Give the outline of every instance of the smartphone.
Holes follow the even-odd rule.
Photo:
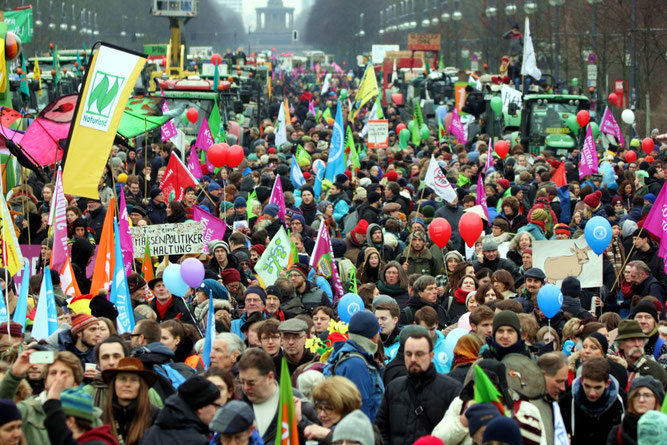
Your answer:
[[[36,351],[31,354],[28,361],[32,364],[50,364],[54,362],[54,351]]]

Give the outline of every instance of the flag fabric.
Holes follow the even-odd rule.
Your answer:
[[[85,313],[91,315],[90,303],[93,297],[94,296],[90,294],[82,295],[83,296],[73,297],[69,302],[68,307],[72,312],[76,314],[81,313]]]
[[[13,317],[14,322],[21,324],[23,332],[25,329],[25,325],[27,313],[29,287],[30,273],[30,264],[27,260],[24,265],[20,291]]]
[[[290,239],[290,252],[288,262],[287,269],[290,269],[293,265],[298,263],[299,261],[298,251],[295,243]]]
[[[154,279],[154,272],[152,263],[152,259],[150,253],[150,245],[149,240],[147,237],[146,242],[144,256],[141,270],[144,278],[146,282],[148,282]]]
[[[221,123],[220,114],[219,108],[216,99],[213,106],[210,114],[208,118],[208,125],[211,135],[216,143],[226,142],[226,135]],[[208,150],[208,147],[205,148]]]
[[[378,96],[380,92],[377,82],[377,80],[373,66],[369,61],[354,99],[354,102],[349,114],[349,121],[353,122],[356,118],[361,108],[374,97]]]
[[[207,150],[214,142],[208,122],[208,118],[204,117],[201,125],[195,142],[194,147],[199,148],[203,150]]]
[[[667,414],[667,398],[664,399],[661,409],[661,411],[663,414]]]
[[[665,233],[667,230],[667,207],[667,187],[663,186],[654,203],[650,210],[648,215],[644,223],[643,228],[660,239],[658,251],[658,256],[664,260],[666,258],[667,250],[667,236]],[[665,269],[667,272],[667,261],[664,261],[665,265]]]
[[[33,80],[37,81],[38,89],[38,94],[41,98],[42,92],[41,69],[39,66],[38,58],[36,54],[34,61],[35,59],[33,70]]]
[[[0,216],[1,226],[0,233],[2,245],[2,257],[1,266],[7,269],[10,275],[15,276],[23,265],[24,259],[21,252],[16,234],[16,229],[5,199],[4,194],[0,193]]]
[[[322,183],[325,178],[325,171],[326,167],[321,162],[317,164],[315,175],[315,179],[313,188],[315,196],[316,202],[320,200],[322,189]]]
[[[133,266],[134,250],[127,208],[125,198],[124,188],[121,184],[121,192],[119,200],[119,222],[118,220],[119,231],[117,235],[120,239],[121,248],[125,274],[130,275],[133,271]]]
[[[421,143],[421,128],[424,123],[418,98],[414,102],[413,113],[413,117],[414,125],[412,133],[412,140],[411,138],[413,144],[418,145]]]
[[[326,94],[329,90],[330,89],[330,85],[331,73],[326,73],[324,79],[320,94],[322,95]]]
[[[10,317],[7,307],[8,307],[7,293],[2,293],[2,291],[0,291],[0,323],[8,322]],[[7,326],[7,327],[9,331],[9,326]],[[3,333],[1,332],[0,332],[1,335]]]
[[[80,290],[74,273],[69,255],[66,258],[65,263],[60,271],[60,277],[61,287],[65,295],[68,295],[76,297],[82,295]]]
[[[219,64],[217,59],[216,58],[214,69],[214,75],[213,79],[212,90],[217,93],[219,86]]]
[[[425,176],[424,183],[429,187],[434,190],[435,193],[443,199],[451,203],[458,197],[455,189],[447,179],[445,174],[442,170],[433,156],[432,156]]]
[[[276,434],[275,445],[299,445],[299,436],[296,416],[295,415],[295,409],[293,391],[288,366],[285,358],[283,356],[281,366],[280,388],[279,403],[277,421],[277,429],[280,433]]]
[[[598,164],[599,164],[596,146],[592,133],[592,127],[588,124],[586,136],[581,154],[581,158],[579,164],[579,178],[581,179],[588,175],[599,172]]]
[[[195,205],[193,211],[193,220],[202,223],[203,229],[203,247],[204,253],[213,253],[208,251],[208,243],[213,240],[223,240],[227,227],[226,223],[203,209],[199,206]]]
[[[159,185],[160,190],[162,190],[164,198],[169,201],[175,200],[179,201],[183,200],[185,188],[190,187],[197,188],[197,181],[193,175],[188,170],[180,159],[175,155],[171,155],[162,179]]]
[[[50,260],[50,267],[55,270],[60,270],[65,261],[70,249],[68,242],[67,223],[66,214],[67,202],[63,192],[62,170],[59,168],[56,175],[56,181],[54,187],[51,205],[51,211],[48,224],[53,228],[53,247]]]
[[[115,263],[112,284],[110,290],[110,300],[116,307],[118,314],[116,321],[118,334],[130,333],[133,331],[135,323],[129,288],[123,261],[123,255],[121,250],[120,231],[118,221],[114,218],[115,246]]]
[[[303,173],[297,161],[296,156],[293,156],[291,161],[290,178],[291,182],[295,189],[298,189],[306,183]]]
[[[392,75],[390,84],[391,83],[395,87],[398,80],[398,76],[397,67],[396,58],[394,58],[393,63]]]
[[[481,205],[482,209],[483,209],[486,216],[486,220],[490,222],[487,203],[486,196],[483,179],[483,175],[479,173],[477,184],[476,198],[475,205]]]
[[[34,320],[31,337],[36,341],[44,340],[58,330],[58,324],[57,313],[54,292],[49,267],[45,266]]]
[[[199,160],[196,154],[195,147],[191,147],[188,163],[188,169],[193,176],[197,179],[201,179],[203,176],[203,174]]]
[[[60,68],[59,60],[60,60],[58,52],[58,46],[54,45],[53,51],[52,56],[53,54],[53,60],[52,64],[54,73],[53,77],[53,81],[55,85],[56,89],[61,79]]]
[[[287,268],[289,261],[289,256],[291,245],[291,241],[284,227],[282,225],[279,230],[273,238],[257,262],[255,267],[256,275],[259,279],[263,287],[273,285],[280,276],[280,273]]]
[[[254,206],[259,204],[259,200],[258,200],[256,191],[254,190],[253,190],[248,197],[247,204],[247,219],[250,219],[258,216],[253,212]]]
[[[446,133],[445,129],[441,120],[438,120],[439,141],[441,143],[447,140]]]
[[[161,126],[161,138],[162,142],[170,140],[178,135],[178,132],[173,120],[170,120]],[[169,109],[168,104],[166,100],[164,100],[162,106],[162,110],[163,114],[168,113]]]
[[[358,293],[357,282],[356,272],[356,268],[353,264],[350,269],[350,275],[349,273],[350,283],[348,291],[356,294]]]
[[[448,131],[457,138],[457,142],[466,145],[467,141],[465,130],[460,118],[458,111],[455,106],[452,113],[452,119]]]
[[[521,69],[521,75],[524,76],[528,75],[539,81],[542,75],[536,64],[536,58],[529,27],[529,19],[527,16],[525,20],[524,43],[523,48],[523,61]]]
[[[356,148],[351,128],[349,125],[346,130],[345,147],[346,161],[345,163],[346,167],[351,166],[353,167],[353,171],[360,168],[360,162],[358,154]]]
[[[569,445],[570,442],[563,418],[560,410],[559,403],[553,400],[552,405],[553,413],[554,435],[554,445]]]
[[[492,140],[489,140],[489,146],[485,167],[485,174],[492,165],[493,167],[493,153],[494,153]]]
[[[22,52],[21,56],[22,62],[22,72],[20,78],[20,82],[19,89],[20,93],[26,96],[30,96],[30,91],[28,86],[27,77],[27,70],[26,66],[25,57]]]
[[[614,137],[620,145],[625,146],[623,134],[620,127],[616,121],[609,107],[606,107],[603,117],[599,127],[600,132],[610,135],[614,136]]]
[[[315,246],[311,258],[310,265],[315,268],[318,274],[331,281],[334,296],[333,301],[334,305],[345,294],[338,273],[337,266],[333,258],[330,236],[326,224],[321,224],[319,230]]]
[[[344,133],[341,101],[338,99],[336,114],[329,149],[329,155],[326,168],[325,178],[334,183],[336,175],[345,172],[344,147]]]
[[[287,97],[284,99],[284,103],[285,121],[287,125],[290,125],[291,124],[291,120],[290,109],[289,103]]]
[[[113,142],[131,92],[146,62],[146,58],[135,53],[102,44],[98,48],[87,71],[75,109],[76,113],[72,120],[65,156],[63,172],[64,193],[88,198],[99,199],[98,183],[106,165]]]
[[[269,203],[276,204],[279,208],[278,216],[283,222],[285,219],[286,207],[285,202],[281,179],[280,175],[276,175],[273,188],[269,199]]]
[[[561,164],[557,167],[552,176],[552,180],[556,185],[557,187],[561,187],[567,185],[566,172],[565,167],[565,163],[561,161]]]
[[[286,126],[287,124],[285,120],[285,114],[284,103],[281,103],[278,115],[276,132],[275,139],[275,143],[276,147],[280,147],[283,143],[287,142]]]
[[[114,269],[115,260],[114,239],[114,220],[115,198],[112,197],[108,206],[101,235],[90,288],[91,293],[96,294],[102,289],[109,290],[113,278],[112,274]]]
[[[314,116],[316,113],[314,106],[314,102],[311,98],[311,100],[309,100],[309,107],[308,112],[313,113]]]
[[[444,59],[442,53],[441,53],[439,58],[438,69],[439,70],[443,70],[445,68]]]
[[[385,118],[384,115],[380,98],[380,96],[378,95],[375,102],[374,108],[376,108],[377,118],[379,119],[383,119]]]
[[[163,112],[162,107],[166,101],[163,97],[149,96],[135,96],[129,98],[125,106],[120,123],[117,129],[118,134],[128,139],[144,134],[155,129],[160,128],[174,118],[180,112],[178,110]],[[179,129],[171,128],[175,131],[170,139],[178,146],[177,139]]]
[[[300,167],[305,167],[311,164],[312,160],[312,156],[305,150],[301,144],[297,145],[297,150],[295,156]]]
[[[203,347],[201,357],[205,369],[208,369],[210,365],[210,357],[212,349],[212,344],[216,333],[215,326],[214,311],[215,313],[213,300],[212,291],[209,291],[209,297],[207,319],[205,338],[204,346]]]
[[[331,111],[330,107],[327,107],[324,111],[322,115],[326,122],[329,122],[330,119],[333,119],[333,116],[331,115]]]
[[[477,403],[491,403],[497,407],[503,416],[505,413],[505,408],[502,403],[500,398],[501,394],[488,377],[479,365],[475,365],[474,401]]]

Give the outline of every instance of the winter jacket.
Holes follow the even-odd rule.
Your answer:
[[[359,243],[354,240],[352,233],[348,233],[345,237],[346,247],[346,251],[344,256],[355,264],[359,256],[361,249],[364,245],[363,243]]]
[[[377,223],[380,219],[381,212],[379,208],[374,207],[366,203],[365,203],[358,209],[359,219],[367,220],[369,224]]]
[[[645,355],[652,357],[664,368],[667,369],[667,343],[663,342],[662,341],[661,346],[656,358],[655,349],[659,336],[659,334],[656,328],[649,337],[647,342],[644,347]]]
[[[647,264],[651,271],[651,278],[655,277],[658,282],[664,282],[665,275],[664,270],[664,260],[658,256],[658,246],[651,242],[649,250],[645,252],[638,249],[634,249],[628,261],[640,260]],[[664,300],[664,289],[660,297],[651,293],[650,295],[655,296]]]
[[[419,374],[401,377],[393,381],[387,388],[376,418],[376,423],[382,435],[385,445],[400,445],[413,442],[424,435],[429,435],[433,429],[442,418],[452,402],[457,396],[461,388],[461,384],[447,376],[438,374],[432,363],[427,371]],[[420,406],[423,410],[419,415],[415,414]]]
[[[148,431],[141,440],[140,445],[158,445],[170,443],[175,444],[200,445],[208,445],[209,441],[208,437],[209,433],[208,425],[204,424],[197,415],[185,402],[178,394],[172,394],[165,402],[165,407],[158,415],[153,426]]]
[[[107,444],[112,445],[117,445],[118,441],[113,434],[109,425],[103,425],[92,429],[81,435],[78,439],[74,439],[72,432],[66,425],[66,417],[62,409],[60,400],[51,399],[44,402],[43,407],[45,414],[44,425],[48,433],[49,440],[51,445],[76,445],[80,444],[99,445]]]
[[[151,308],[155,311],[157,317],[156,321],[160,322],[165,320],[178,319],[184,323],[196,324],[191,314],[182,298],[176,296],[172,296],[172,299],[165,313],[164,317],[161,317],[157,307],[157,298],[153,299],[150,303]]]
[[[146,208],[146,213],[152,224],[164,224],[167,218],[166,209],[166,204],[163,202],[159,203],[155,203],[152,199],[148,204]],[[215,212],[215,209],[208,209],[213,213]]]
[[[245,336],[242,331],[242,326],[246,323],[248,314],[245,312],[240,316],[242,317],[232,320],[231,325],[230,332],[237,335],[243,340],[245,340]],[[268,314],[263,314],[265,319]]]
[[[436,330],[436,338],[433,349],[434,354],[433,361],[435,368],[438,373],[445,374],[449,372],[451,364],[447,356],[445,344],[445,337],[441,330]]]
[[[394,285],[387,284],[380,280],[376,284],[380,294],[384,294],[389,296],[395,299],[401,310],[407,306],[410,296],[407,290],[402,288],[398,284]]]
[[[348,214],[350,209],[351,201],[345,192],[343,192],[334,195],[330,194],[328,199],[332,204],[334,208],[333,216],[336,222],[340,225],[342,221],[342,218]]]
[[[438,275],[436,263],[430,250],[425,247],[419,252],[414,251],[414,250],[408,246],[398,258],[397,261],[402,264],[407,262],[408,266],[407,274],[409,275],[413,274],[428,275],[434,276]]]
[[[563,302],[561,307],[561,311],[569,314],[577,318],[584,319],[590,316],[590,313],[582,307],[580,299],[573,297],[563,295]]]
[[[87,221],[89,230],[92,232],[96,244],[99,244],[106,215],[106,211],[104,207],[100,205],[100,208],[94,211],[87,211]]]
[[[520,228],[517,233],[524,232],[524,231],[530,233],[534,238],[534,239],[538,241],[543,240],[548,240],[544,232],[541,227],[533,223],[529,223],[524,226]]]
[[[639,376],[650,376],[661,382],[667,388],[667,371],[658,363],[654,361],[652,356],[645,355],[632,365],[628,363],[627,368],[629,378],[628,379],[628,388],[631,383],[633,378]]]
[[[331,302],[325,293],[320,288],[308,281],[306,283],[306,290],[302,293],[296,292],[298,298],[300,298],[302,303],[306,310],[308,314],[312,314],[313,310],[317,307],[322,306],[331,306]]]
[[[153,387],[164,402],[168,397],[174,393],[174,388],[170,379],[165,376],[164,366],[168,365],[186,379],[194,375],[194,370],[183,363],[173,363],[174,352],[158,341],[147,345],[135,348],[131,352],[131,356],[140,359],[145,369],[157,371],[158,379]]]
[[[411,297],[408,302],[407,306],[402,311],[399,317],[399,325],[405,326],[413,323],[415,314],[418,310],[425,306],[429,306],[436,310],[439,318],[439,323],[438,328],[441,329],[445,328],[449,322],[449,318],[445,309],[440,305],[430,303],[418,297]]]
[[[85,369],[85,363],[96,363],[94,351],[94,348],[89,348],[89,350],[85,352],[80,351],[76,346],[70,329],[67,330],[59,331],[58,336],[58,346],[59,350],[63,351],[67,351],[72,353],[77,356],[81,362],[83,368]]]
[[[513,262],[507,259],[501,258],[499,255],[495,260],[491,261],[485,259],[484,262],[474,261],[473,264],[475,271],[478,271],[483,268],[487,268],[494,272],[503,269],[507,271],[515,277],[517,273],[516,268]]]
[[[661,190],[663,186],[665,181],[654,177],[647,177],[644,182],[645,184],[648,188],[648,192],[653,194],[657,197]]]
[[[638,422],[640,417],[634,414],[626,413],[621,424],[615,426],[610,430],[606,441],[606,445],[637,445],[638,435]]]

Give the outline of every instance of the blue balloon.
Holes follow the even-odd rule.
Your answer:
[[[600,216],[595,216],[588,221],[585,226],[584,231],[586,242],[597,255],[601,255],[605,250],[611,241],[612,235],[612,229],[608,220]]]
[[[436,111],[436,115],[438,122],[443,122],[444,124],[444,119],[448,111],[446,105],[442,105],[437,107]]]
[[[181,265],[179,264],[171,264],[166,267],[163,273],[162,278],[165,286],[169,292],[176,296],[183,297],[187,292],[189,287],[183,280],[180,273]]]
[[[553,284],[546,284],[539,290],[537,298],[537,303],[540,310],[549,320],[557,314],[561,307],[563,302],[563,296],[559,287]]]
[[[610,183],[614,182],[615,180],[613,168],[609,161],[605,161],[601,163],[599,168],[599,172],[603,177],[602,186],[606,186]]]
[[[465,335],[469,333],[468,330],[461,328],[455,328],[447,334],[445,338],[444,345],[444,352],[446,355],[446,362],[450,367],[453,360],[454,353],[454,349],[459,339]]]
[[[347,293],[339,300],[337,306],[337,310],[340,320],[346,323],[348,323],[354,313],[364,310],[365,307],[362,299],[359,295],[352,293]]]

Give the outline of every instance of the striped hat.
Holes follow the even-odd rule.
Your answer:
[[[93,324],[98,323],[99,320],[95,317],[91,315],[84,313],[79,313],[72,316],[72,321],[71,332],[73,335],[83,330]]]
[[[62,409],[66,416],[71,416],[92,422],[94,421],[93,399],[89,394],[80,387],[75,387],[63,390],[60,397],[61,401]]]

